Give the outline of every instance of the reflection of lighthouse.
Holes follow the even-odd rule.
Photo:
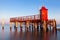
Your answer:
[[[2,29],[4,29],[4,17],[2,20]]]

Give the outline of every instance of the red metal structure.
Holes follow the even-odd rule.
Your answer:
[[[56,28],[56,20],[48,20],[48,8],[47,10],[44,6],[38,11],[41,12],[37,15],[25,16],[20,17],[16,17],[10,18],[10,22],[12,22],[16,24],[17,26],[17,22],[19,22],[21,26],[23,22],[27,23],[26,24],[27,29],[29,25],[29,23],[34,23],[34,27],[37,28],[38,23],[40,23],[40,27],[41,27],[46,31],[48,27],[46,26],[50,25],[51,26],[52,24],[53,28],[57,29]],[[23,27],[21,27],[21,28],[22,28]]]
[[[43,20],[48,20],[48,9],[47,9],[44,7],[43,6],[40,10],[40,14],[36,15],[26,16],[20,17],[10,18],[10,22],[15,22],[16,21],[20,22],[23,21],[21,22],[28,21],[32,21],[36,20],[34,21]]]

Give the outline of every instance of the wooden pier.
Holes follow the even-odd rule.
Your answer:
[[[13,18],[10,18],[10,28],[12,28],[12,23],[16,24],[14,25],[14,28],[17,28],[18,27],[18,23],[20,23],[20,29],[22,29],[24,26],[22,26],[24,22],[25,27],[26,30],[28,30],[30,28],[30,25],[32,26],[32,29],[35,29],[36,30],[36,29],[39,30],[39,27],[40,27],[40,29],[45,31],[50,30],[48,29],[48,25],[50,28],[51,29],[52,26],[53,30],[56,30],[56,20],[55,19],[48,19],[48,9],[47,9],[44,6],[39,10],[40,13],[36,15],[31,15],[31,16],[13,17]],[[40,25],[40,26],[39,26]]]

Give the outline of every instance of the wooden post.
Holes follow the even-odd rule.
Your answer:
[[[4,22],[2,22],[2,29],[4,29]]]
[[[20,30],[22,30],[22,22],[20,22]]]
[[[18,22],[16,22],[16,27],[18,27]]]
[[[27,21],[26,24],[26,30],[28,30],[29,26],[29,21]]]
[[[45,20],[43,22],[43,30],[46,31],[47,31],[47,24]]]
[[[51,30],[51,24],[49,26],[50,28],[50,32]]]
[[[53,20],[53,29],[56,30],[56,22],[57,21]]]
[[[35,31],[37,28],[37,23],[35,21],[34,25]]]
[[[17,30],[18,24],[18,22],[15,22],[14,29]]]
[[[43,21],[41,19],[40,25],[40,29],[43,30]]]
[[[10,22],[10,32],[12,29],[12,22]]]
[[[39,23],[37,23],[37,31],[39,31]]]
[[[2,24],[2,29],[4,29],[4,26]]]
[[[34,24],[32,22],[32,32],[34,28]]]

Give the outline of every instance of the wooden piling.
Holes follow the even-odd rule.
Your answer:
[[[12,29],[12,22],[10,22],[10,32]]]
[[[42,27],[43,25],[43,30],[46,31],[47,31],[47,25],[45,20],[44,19],[43,23]]]
[[[18,22],[15,22],[14,25],[14,29],[17,30],[18,24]]]
[[[34,26],[36,30],[37,28],[37,23],[35,21]]]
[[[20,22],[20,30],[22,30],[22,26],[23,22]]]
[[[29,21],[26,21],[26,30],[30,29],[29,28]]]
[[[56,30],[56,20],[53,20],[53,30]]]

